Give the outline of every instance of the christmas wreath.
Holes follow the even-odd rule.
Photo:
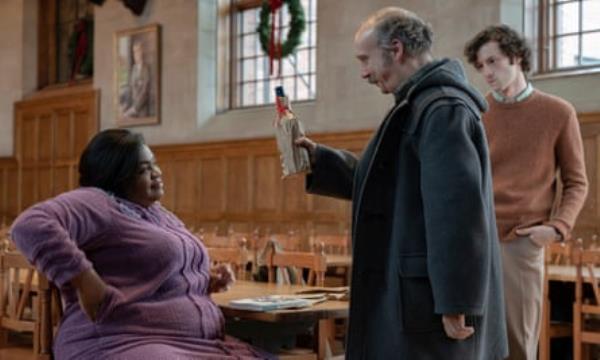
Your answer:
[[[281,59],[286,57],[295,51],[301,41],[301,37],[306,25],[304,13],[300,0],[264,0],[260,12],[260,20],[257,29],[262,49],[267,54],[273,59]],[[287,35],[287,39],[282,43],[275,40],[275,27],[270,15],[275,17],[275,13],[283,4],[287,5],[290,16],[289,30]]]

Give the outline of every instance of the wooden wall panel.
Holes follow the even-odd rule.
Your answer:
[[[187,225],[209,229],[217,226],[222,234],[230,224],[236,231],[249,232],[259,227],[264,233],[267,228],[276,233],[293,228],[304,234],[315,228],[320,232],[335,233],[347,228],[350,222],[350,202],[305,194],[303,176],[281,179],[279,155],[273,138],[192,144],[152,146],[153,150],[162,169],[165,186],[163,205],[177,214]],[[3,218],[12,219],[23,208],[50,195],[54,195],[77,186],[77,162],[81,151],[96,129],[80,99],[70,107],[73,111],[64,111],[64,105],[59,111],[69,116],[58,116],[51,104],[41,108],[37,105],[26,110],[20,105],[16,119],[18,121],[15,158],[0,159],[0,211]],[[586,166],[590,183],[590,191],[574,232],[575,235],[590,239],[592,234],[600,234],[600,113],[582,115],[580,119],[586,157]],[[352,132],[312,135],[318,142],[360,153],[371,135],[371,131]],[[46,158],[48,148],[52,150],[50,159]],[[89,109],[98,105],[87,105]]]
[[[305,176],[294,176],[282,181],[283,193],[283,211],[287,213],[296,213],[300,214],[308,212],[309,207],[309,201],[310,197],[305,194],[305,191],[299,191],[305,188]]]
[[[176,186],[173,190],[175,191],[175,206],[174,210],[179,213],[183,213],[193,215],[195,211],[195,208],[198,197],[197,187],[198,183],[196,180],[198,171],[197,166],[194,162],[187,160],[182,161],[178,161],[172,164],[173,171],[177,174]]]
[[[251,181],[249,174],[249,162],[252,160],[245,157],[236,156],[227,159],[226,164],[227,186],[226,199],[229,199],[226,203],[227,207],[226,210],[228,213],[239,214],[247,213],[251,209],[249,193],[250,189],[248,185]]]
[[[35,138],[30,140],[37,141],[37,145],[38,144],[36,157],[38,163],[42,163],[47,165],[51,163],[54,151],[53,150],[55,137],[54,136],[53,128],[54,126],[52,119],[49,117],[40,117],[37,126],[38,130],[36,135],[37,139]],[[27,141],[26,143],[31,144],[32,141]]]
[[[98,120],[100,115],[96,115],[96,118],[91,118],[90,115],[93,111],[97,111],[98,104],[97,103],[97,93],[93,103],[90,103],[89,107],[83,107],[83,109],[74,109],[71,124],[71,137],[69,142],[71,145],[71,158],[78,161],[81,154],[85,148],[88,142],[91,138],[96,133],[99,128]],[[93,99],[89,99],[90,102]]]
[[[161,164],[169,164],[164,171],[167,194],[163,203],[181,216],[176,199],[169,201],[170,184],[178,182],[181,175],[190,176],[186,181],[197,182],[200,190],[196,202],[195,217],[185,213],[186,222],[189,226],[210,228],[217,225],[222,234],[230,224],[235,230],[248,232],[260,226],[262,233],[268,229],[273,232],[280,232],[293,227],[304,234],[314,228],[323,233],[336,233],[350,225],[350,202],[318,196],[307,195],[304,190],[304,177],[294,177],[282,180],[278,152],[272,139],[259,140],[233,141],[172,146],[157,146],[153,148]],[[600,234],[600,114],[586,114],[580,118],[586,156],[586,165],[590,182],[590,192],[574,232],[575,236],[590,238],[592,234]],[[360,153],[371,135],[370,131],[313,135],[318,142]],[[195,178],[187,172],[179,172],[170,165],[179,159],[199,161],[200,170]]]
[[[46,199],[51,197],[55,195],[54,191],[54,187],[53,168],[49,166],[38,167],[37,172],[38,181],[37,184],[37,197],[40,199]]]
[[[23,118],[20,129],[16,129],[17,134],[17,138],[21,137],[24,138],[29,139],[27,146],[22,146],[19,156],[17,155],[18,159],[23,162],[33,162],[37,160],[38,148],[38,144],[37,139],[38,137],[37,126],[38,121],[36,117],[26,114]]]
[[[600,235],[600,113],[580,115],[580,123],[584,146],[586,168],[589,184],[589,189],[587,197],[573,232],[574,238],[581,238],[585,244],[589,245],[593,235]]]
[[[0,221],[0,225],[5,224],[9,224],[18,214],[17,204],[18,184],[18,171],[17,164],[14,158],[0,158],[0,213],[1,217]]]
[[[57,116],[53,124],[54,126],[54,134],[56,138],[61,139],[72,139],[73,135],[72,134],[71,118],[70,118],[69,114],[61,114]],[[54,153],[53,155],[55,160],[71,160],[73,156],[72,151],[73,145],[73,141],[57,141],[53,147]]]
[[[16,103],[15,108],[15,156],[19,170],[19,186],[17,206],[21,210],[37,202],[45,199],[65,190],[74,188],[77,184],[77,174],[73,170],[77,165],[81,151],[98,129],[98,92],[92,89],[91,85],[84,85],[55,90],[41,91],[30,98]]]
[[[254,207],[257,210],[263,212],[275,212],[280,210],[281,200],[281,168],[278,158],[271,156],[257,156],[255,159],[255,168],[254,185],[256,192]]]
[[[188,226],[201,227],[211,231],[215,226],[222,235],[230,225],[236,231],[248,233],[259,227],[262,234],[268,230],[276,234],[293,229],[307,236],[313,226],[336,233],[349,225],[349,202],[306,195],[303,176],[282,179],[278,152],[273,139],[253,140],[217,142],[213,143],[166,146],[153,146],[153,150],[162,169],[165,186],[165,196],[162,201],[163,205],[177,214]],[[358,152],[362,149],[370,135],[370,131],[314,135],[317,141]]]
[[[579,218],[579,222],[584,223],[593,223],[594,219],[600,216],[598,212],[598,191],[597,186],[593,186],[593,184],[598,184],[598,176],[595,164],[598,164],[598,152],[600,149],[597,147],[600,145],[598,135],[593,135],[589,136],[585,136],[583,140],[584,150],[586,155],[585,160],[588,179],[590,185],[587,197],[581,214]],[[589,127],[585,130],[589,131]]]
[[[53,181],[52,196],[55,196],[63,192],[67,191],[76,187],[78,182],[72,180],[73,177],[72,172],[73,167],[69,166],[56,166],[53,170]]]
[[[38,197],[37,184],[37,178],[38,180],[37,171],[35,168],[20,168],[20,200],[19,209],[22,210],[26,209],[35,203],[39,200],[42,200]]]
[[[205,214],[207,220],[214,220],[219,218],[226,208],[225,187],[225,170],[223,158],[211,158],[207,159],[202,159],[200,167],[200,195],[198,199],[197,213]],[[198,181],[198,177],[194,178]]]

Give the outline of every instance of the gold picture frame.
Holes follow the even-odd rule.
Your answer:
[[[160,124],[160,84],[161,66],[160,25],[152,24],[143,27],[119,31],[114,35],[114,112],[116,116],[116,126],[123,127],[156,124]]]

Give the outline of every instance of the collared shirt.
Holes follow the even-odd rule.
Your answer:
[[[495,100],[501,103],[515,103],[520,102],[528,98],[533,92],[533,87],[532,85],[529,81],[525,89],[520,92],[520,93],[513,97],[507,97],[500,93],[492,90],[492,94]]]

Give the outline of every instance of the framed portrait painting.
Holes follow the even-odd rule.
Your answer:
[[[158,124],[160,119],[160,27],[156,24],[139,28],[120,31],[115,34],[115,65],[114,84],[116,124],[122,127],[139,125]]]

